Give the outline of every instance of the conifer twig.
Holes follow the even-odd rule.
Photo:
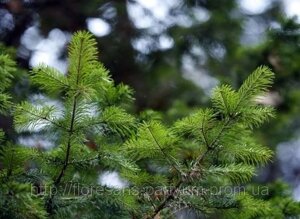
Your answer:
[[[63,167],[60,172],[60,173],[54,182],[54,185],[57,186],[60,182],[66,170],[69,163],[69,158],[71,146],[71,138],[73,134],[74,130],[74,123],[75,119],[76,109],[77,102],[76,97],[74,97],[72,113],[70,129],[68,131],[68,137],[67,148],[66,155]]]
[[[45,116],[40,116],[30,111],[23,108],[21,110],[29,114],[42,120],[44,120],[51,123],[53,125],[59,128],[65,129],[65,127],[64,127],[58,123],[57,123],[54,121],[50,119]],[[16,106],[13,107],[16,108]]]
[[[64,175],[69,163],[69,159],[71,148],[71,139],[74,132],[74,127],[76,115],[77,103],[78,94],[75,94],[74,98],[73,96],[72,116],[71,114],[70,128],[68,130],[68,134],[67,149],[64,164],[57,178],[56,178],[54,182],[54,186],[57,187],[61,181],[61,180]],[[79,57],[77,69],[76,80],[76,85],[80,84],[79,83],[79,78],[81,66],[81,64],[82,46],[82,38],[81,40],[79,52]],[[49,204],[52,204],[53,195],[52,195],[49,200],[48,203],[48,211],[52,212],[52,207],[49,206]]]
[[[68,165],[70,152],[71,146],[71,138],[73,134],[74,130],[74,126],[76,114],[77,103],[77,99],[78,95],[76,94],[74,97],[73,101],[72,114],[70,123],[70,127],[68,131],[68,138],[66,155],[65,159],[65,163],[63,166],[59,175],[56,179],[54,183],[55,186],[57,186],[60,182]],[[79,57],[77,69],[76,80],[76,85],[80,84],[79,83],[79,78],[81,66],[81,61],[82,49],[83,43],[81,38],[81,41],[79,51]]]
[[[190,171],[187,175],[188,177],[193,175],[195,173],[195,169],[198,164],[202,162],[205,157],[210,151],[214,149],[214,146],[218,139],[220,138],[224,131],[228,126],[234,117],[229,117],[231,118],[227,120],[222,127],[222,128],[218,134],[212,142],[208,145],[205,146],[207,146],[207,150],[202,154],[198,156]],[[157,216],[159,212],[165,208],[169,201],[173,199],[176,192],[179,188],[185,181],[184,179],[180,179],[173,189],[170,192],[163,202],[159,205],[156,208],[151,216],[145,218],[153,218],[153,219]]]
[[[154,140],[156,144],[160,150],[164,155],[170,165],[177,171],[181,174],[182,174],[182,170],[181,172],[180,168],[176,167],[176,166],[169,158],[167,154],[166,154],[161,146],[153,134],[150,128],[150,127],[147,126],[147,128],[151,136]]]

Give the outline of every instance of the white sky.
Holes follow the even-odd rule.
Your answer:
[[[298,21],[300,21],[300,1],[298,0],[283,0],[285,8],[287,15],[291,17],[291,16],[295,16],[295,14],[298,18]]]
[[[240,5],[241,9],[248,13],[253,14],[257,14],[261,13],[266,10],[273,1],[274,0],[240,0]],[[284,7],[285,12],[288,17],[298,16],[298,21],[300,21],[300,0],[281,0]]]
[[[112,188],[119,189],[125,188],[127,186],[127,182],[123,181],[120,177],[118,173],[114,171],[113,172],[109,171],[106,171],[100,175],[98,181],[99,184],[105,186]]]
[[[93,33],[95,36],[100,37],[104,36],[110,33],[111,32],[111,28],[109,24],[102,19],[98,18],[88,18],[86,22],[87,22],[87,27],[91,33]]]
[[[255,14],[261,13],[266,10],[272,1],[273,0],[240,0],[240,5],[241,9],[248,13]]]

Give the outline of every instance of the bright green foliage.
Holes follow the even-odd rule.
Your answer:
[[[240,211],[239,208],[227,210],[225,214],[226,218],[289,218],[299,218],[300,204],[294,201],[291,197],[288,186],[282,182],[276,181],[269,185],[249,185],[244,192],[237,197],[238,205],[243,205],[243,208],[248,209],[245,211]],[[255,194],[250,197],[249,193]]]
[[[266,92],[272,83],[273,77],[274,79],[274,73],[267,67],[263,66],[258,68],[245,80],[245,81],[241,86],[238,92],[240,97],[238,102],[241,106],[240,102],[243,103],[247,103],[257,96],[255,95],[261,95],[265,92]]]
[[[0,207],[1,211],[0,216],[2,218],[46,218],[46,212],[45,212],[43,200],[39,199],[35,194],[32,194],[32,184],[30,184],[35,182],[34,178],[33,178],[35,174],[33,169],[24,173],[24,168],[34,161],[34,158],[38,155],[36,150],[30,149],[26,149],[28,148],[14,146],[10,144],[6,144],[4,147],[3,144],[0,148],[0,161],[1,165],[0,178],[1,185],[0,186]]]
[[[25,172],[24,170],[37,155],[37,150],[16,146],[5,140],[4,133],[0,129],[0,218],[46,218],[46,213],[44,209],[44,205],[43,200],[37,198],[34,194],[31,196],[31,177],[34,170],[29,170]],[[15,66],[15,62],[11,60],[9,56],[0,54],[0,112],[1,114],[5,113],[5,115],[12,105],[10,101],[11,97],[6,90],[10,85],[13,75],[16,70]]]
[[[265,93],[271,84],[274,76],[270,69],[261,66],[251,74],[237,92],[228,85],[223,85],[215,89],[212,95],[212,109],[197,109],[193,114],[179,120],[170,126],[164,125],[159,116],[150,111],[143,114],[144,122],[127,113],[121,106],[132,100],[132,92],[130,88],[122,84],[115,86],[106,69],[98,62],[95,41],[89,33],[79,31],[72,38],[69,48],[69,66],[68,73],[64,75],[55,69],[43,65],[33,68],[30,81],[39,88],[51,101],[23,102],[14,107],[14,122],[16,130],[21,134],[42,135],[52,140],[53,147],[47,150],[35,149],[16,146],[4,141],[0,155],[0,163],[1,197],[0,201],[1,217],[13,218],[144,218],[173,217],[174,213],[183,209],[210,216],[219,215],[231,218],[251,218],[273,216],[272,205],[275,201],[253,195],[249,192],[233,192],[235,188],[243,187],[255,174],[256,167],[267,163],[272,158],[272,152],[266,147],[259,144],[254,138],[252,129],[259,126],[273,117],[273,109],[258,105],[255,100],[257,96]],[[125,188],[119,189],[99,185],[98,177],[106,171],[115,171],[123,178]],[[278,210],[276,215],[300,215],[298,205],[293,202],[288,211]],[[89,195],[75,188],[89,189]]]
[[[239,211],[236,209],[232,209],[227,212],[226,216],[229,218],[255,218],[260,217],[264,218],[270,216],[272,216],[272,212],[270,204],[261,200],[253,198],[253,197],[246,193],[237,196],[238,206],[243,209],[243,211]]]
[[[5,113],[5,112],[11,104],[10,99],[11,99],[10,95],[6,92],[6,90],[10,85],[13,74],[16,70],[15,65],[15,63],[8,55],[0,54],[0,112],[1,114]]]
[[[191,200],[193,195],[187,199],[182,200],[182,190],[189,186],[195,187],[200,190],[209,190],[212,185],[221,188],[247,182],[255,175],[255,166],[264,164],[270,160],[272,153],[269,149],[256,143],[252,135],[251,129],[262,124],[273,116],[272,110],[267,107],[257,105],[255,99],[257,95],[262,95],[272,83],[273,74],[267,67],[260,67],[251,74],[238,91],[233,90],[229,85],[223,85],[215,89],[212,96],[213,107],[209,109],[200,109],[193,114],[176,122],[173,127],[167,128],[158,123],[149,122],[139,127],[137,135],[124,145],[131,158],[139,162],[146,159],[146,163],[152,164],[154,173],[165,174],[168,180],[166,186],[173,186],[174,190],[162,198],[162,201],[154,201],[155,208],[147,216],[152,217],[159,214],[168,213],[165,209],[173,209],[180,208],[185,205],[196,211],[200,209],[200,213],[209,212],[218,205],[218,208],[227,208],[229,195],[232,203],[236,201],[241,202],[240,207],[250,219],[254,214],[247,204],[243,205],[245,199],[247,201],[251,200],[234,195],[220,192],[219,196],[227,196],[223,206],[216,202],[214,195],[205,195],[205,200],[210,200],[210,205],[197,203],[202,206],[195,206],[196,202]],[[181,152],[188,147],[191,151],[191,156],[183,157]],[[193,199],[203,199],[200,194]],[[164,171],[160,170],[165,167]]]
[[[203,110],[204,109],[199,109],[198,111],[191,115],[176,122],[173,129],[176,134],[184,136],[185,135],[187,136],[192,135],[192,137],[198,137],[203,140],[205,141],[205,135],[203,134],[204,130],[210,130],[211,126],[215,119],[214,120],[215,115],[213,111],[211,109],[207,109]]]
[[[137,134],[131,139],[125,143],[126,153],[131,157],[137,160],[149,158],[156,159],[165,159],[170,156],[170,152],[176,143],[177,141],[176,136],[172,135],[170,131],[159,122],[151,121],[152,122],[142,124],[139,128]],[[163,152],[168,151],[168,155]],[[160,157],[158,156],[163,155]]]
[[[64,75],[55,69],[44,65],[40,65],[39,67],[33,69],[34,77],[32,77],[32,82],[39,85],[39,86],[50,94],[54,93],[55,95],[57,92],[61,92],[63,91],[69,87],[68,81]]]
[[[16,169],[8,172],[16,178],[19,174],[27,175],[34,170],[35,176],[31,181],[31,188],[38,190],[35,194],[27,193],[28,197],[38,196],[43,208],[35,208],[41,210],[40,214],[45,216],[47,214],[56,217],[71,217],[78,214],[75,210],[77,205],[86,216],[102,213],[106,216],[113,209],[123,215],[129,214],[127,210],[124,214],[124,209],[128,207],[129,203],[125,203],[115,198],[100,201],[93,201],[94,196],[81,197],[80,194],[64,194],[62,189],[70,183],[80,183],[82,187],[94,186],[95,188],[100,187],[97,183],[98,176],[103,168],[110,170],[138,171],[138,168],[118,151],[116,150],[124,138],[132,133],[136,124],[135,118],[116,105],[131,99],[131,91],[128,87],[123,85],[115,86],[104,67],[97,62],[97,52],[94,39],[87,32],[79,32],[72,38],[69,48],[69,70],[66,76],[55,69],[44,65],[40,65],[32,70],[31,82],[37,86],[51,98],[61,95],[61,99],[57,101],[22,102],[14,107],[14,122],[16,130],[20,133],[27,133],[52,136],[54,148],[48,151],[32,153],[32,149],[9,147],[4,147],[3,160],[4,170],[8,171],[11,165]],[[28,170],[18,168],[15,156],[10,156],[15,150],[19,159],[23,158],[20,154],[23,150],[29,162]],[[123,200],[131,200],[131,195],[126,195]],[[20,167],[24,167],[25,163],[20,161]],[[74,205],[70,205],[70,200],[74,201]],[[13,157],[11,164],[9,158]],[[82,204],[85,199],[86,205]],[[52,192],[58,190],[57,194]]]
[[[254,168],[253,166],[243,164],[237,163],[239,164],[232,164],[221,166],[211,166],[207,169],[209,170],[204,170],[204,173],[210,176],[215,175],[216,177],[221,176],[226,177],[233,181],[234,182],[245,182],[249,181],[254,174],[255,169]]]
[[[238,102],[239,97],[238,93],[233,90],[229,85],[223,85],[221,86],[216,88],[214,91],[212,100],[214,107],[224,114],[228,116],[230,115],[234,115],[232,114],[237,111],[237,109],[239,101]]]

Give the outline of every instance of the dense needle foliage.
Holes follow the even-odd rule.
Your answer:
[[[144,120],[126,112],[123,106],[132,100],[132,90],[123,84],[115,85],[108,72],[97,60],[96,42],[88,32],[77,32],[72,38],[69,48],[69,67],[66,76],[50,66],[41,65],[34,68],[31,73],[30,81],[39,88],[45,97],[39,101],[32,102],[28,101],[17,104],[12,104],[6,90],[15,71],[14,62],[6,55],[0,55],[0,93],[0,111],[13,114],[15,130],[21,135],[33,136],[38,135],[44,136],[52,141],[53,147],[46,150],[37,146],[32,148],[24,147],[8,141],[1,131],[0,166],[0,218],[164,218],[175,217],[178,212],[190,211],[201,216],[233,218],[251,218],[264,217],[279,218],[299,215],[299,206],[288,197],[281,197],[281,203],[278,199],[268,200],[269,190],[256,194],[246,189],[246,183],[255,175],[256,167],[266,164],[272,158],[272,151],[257,142],[252,131],[274,116],[273,108],[257,104],[256,98],[266,93],[271,85],[274,75],[270,69],[263,66],[256,69],[245,81],[237,91],[228,85],[222,85],[214,89],[211,97],[212,107],[207,109],[201,109],[169,126],[165,125],[159,118],[149,116]],[[118,174],[124,182],[122,188],[108,187],[99,183],[99,175],[112,171]]]

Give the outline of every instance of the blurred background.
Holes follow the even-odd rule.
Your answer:
[[[276,74],[275,84],[267,95],[258,100],[263,104],[275,106],[277,113],[276,118],[257,131],[258,140],[273,149],[275,153],[274,161],[261,170],[255,181],[259,183],[271,183],[280,179],[289,183],[293,190],[293,197],[300,201],[300,31],[300,0],[294,0],[126,0],[75,0],[0,0],[0,52],[7,51],[16,58],[19,68],[18,74],[14,82],[13,90],[15,102],[27,98],[37,98],[28,81],[28,69],[40,63],[48,64],[66,73],[68,64],[66,48],[73,32],[86,29],[93,33],[97,39],[100,53],[99,58],[110,72],[115,82],[129,84],[135,91],[135,102],[127,104],[128,110],[145,116],[154,115],[162,117],[168,124],[190,113],[196,108],[209,106],[209,99],[212,88],[221,83],[228,83],[238,88],[244,79],[257,67],[262,64],[270,67]],[[14,137],[11,118],[0,116],[0,126]],[[38,139],[23,140],[19,138],[17,141],[30,146],[41,144],[47,145],[47,141]],[[110,180],[114,181],[114,176],[110,175]]]

